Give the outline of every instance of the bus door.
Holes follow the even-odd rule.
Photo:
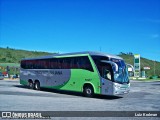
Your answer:
[[[101,75],[101,93],[105,95],[113,95],[113,89],[114,91],[113,87],[114,75],[115,70],[118,70],[118,66],[113,62],[107,61],[101,61],[100,64],[100,66],[98,67],[100,75]]]

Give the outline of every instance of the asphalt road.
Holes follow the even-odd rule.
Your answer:
[[[0,111],[160,111],[160,82],[139,82],[131,81],[131,89],[130,93],[121,97],[103,96],[97,96],[93,98],[89,98],[83,97],[82,93],[78,93],[63,91],[58,91],[54,90],[44,89],[41,91],[32,90],[27,88],[27,87],[20,85],[18,80],[0,80]],[[157,119],[159,118],[152,117],[150,118],[146,118],[149,119]],[[99,119],[97,118],[87,118],[90,119]],[[122,120],[125,119],[130,119],[128,118],[121,118]],[[146,119],[143,117],[139,119]],[[109,118],[112,119],[118,119],[116,118]],[[105,119],[103,116],[101,119]],[[75,118],[78,119],[82,119],[80,118]],[[66,118],[64,119],[68,119],[70,118]],[[136,119],[138,118],[133,118]]]

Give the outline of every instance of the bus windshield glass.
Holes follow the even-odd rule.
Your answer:
[[[124,60],[119,59],[111,58],[111,61],[117,64],[118,66],[118,72],[116,72],[113,68],[114,72],[114,81],[118,83],[128,83],[129,81],[128,75],[128,71],[125,63]]]

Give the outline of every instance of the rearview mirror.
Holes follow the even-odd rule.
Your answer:
[[[104,60],[100,60],[102,61],[100,62],[107,63],[111,64],[112,68],[115,72],[118,72],[119,68],[118,70],[118,65],[114,62]]]

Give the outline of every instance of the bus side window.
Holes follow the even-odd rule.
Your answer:
[[[71,69],[72,67],[72,59],[74,58],[66,58],[65,61],[65,68],[67,69]]]
[[[41,69],[41,60],[38,60],[38,67],[37,65],[38,69]]]
[[[79,69],[80,65],[79,67],[79,59],[80,58],[76,57],[74,59],[74,68]]]
[[[63,69],[64,68],[63,63],[63,58],[56,59],[58,60],[58,69]]]
[[[81,69],[90,70],[88,71],[93,71],[93,69],[88,57],[89,56],[81,56],[83,57],[78,57],[78,63],[77,66],[78,64],[77,68],[78,67]]]
[[[106,79],[111,80],[111,72],[109,68],[105,67],[103,67],[102,70],[103,72],[102,77]]]
[[[99,72],[101,76],[102,77],[106,79],[111,80],[113,79],[113,75],[112,66],[110,64],[104,63],[106,64],[100,63],[98,63],[97,66]]]
[[[74,69],[74,58],[70,58],[70,69]]]
[[[26,60],[22,60],[21,63],[21,68],[26,69]]]
[[[58,59],[53,59],[55,58],[51,59],[50,60],[50,69],[58,69]]]

